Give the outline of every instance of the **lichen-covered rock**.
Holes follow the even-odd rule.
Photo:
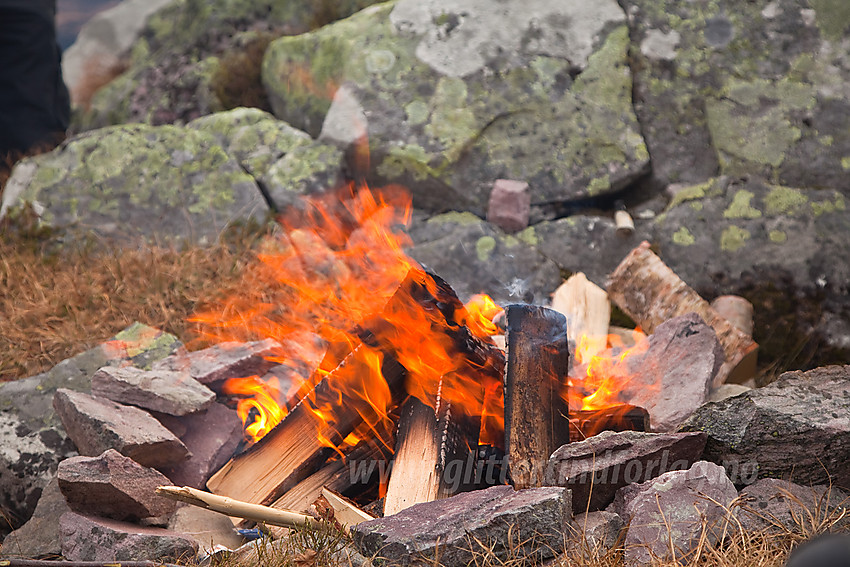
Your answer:
[[[141,122],[157,125],[169,123],[186,123],[201,116],[226,108],[217,93],[215,82],[219,72],[225,76],[218,80],[233,81],[235,87],[245,90],[260,89],[258,76],[256,86],[250,84],[252,71],[244,69],[247,65],[258,69],[263,50],[250,47],[258,38],[300,34],[350,14],[371,4],[377,0],[337,0],[333,2],[309,0],[275,1],[216,0],[205,2],[177,0],[150,16],[140,39],[133,44],[129,54],[129,67],[126,72],[98,91],[87,110],[75,117],[74,130],[81,131],[117,124]],[[228,66],[226,57],[241,53],[245,55]]]
[[[631,105],[631,76],[627,62],[629,39],[624,14],[613,0],[592,3],[535,1],[499,5],[483,0],[464,3],[463,8],[444,0],[402,0],[375,6],[312,33],[278,39],[270,45],[263,66],[263,77],[275,115],[315,136],[346,146],[368,134],[373,181],[402,183],[412,189],[416,206],[433,210],[469,210],[484,215],[491,185],[498,178],[524,180],[530,183],[532,201],[567,199],[618,190],[645,172],[649,159]]]
[[[676,0],[624,0],[620,3],[629,15],[635,87],[636,110],[653,160],[653,174],[662,185],[680,182],[697,183],[719,172],[733,175],[760,174],[788,186],[845,188],[850,148],[850,42],[850,11],[842,0],[758,0],[742,4],[733,0],[706,2],[680,2]]]
[[[186,126],[209,134],[216,138],[228,154],[237,159],[243,169],[252,175],[265,189],[273,207],[282,211],[302,196],[336,188],[343,182],[343,153],[339,148],[313,140],[307,133],[296,129],[266,112],[253,108],[238,108],[230,111],[215,113],[193,121]]]
[[[733,180],[727,177],[713,178],[702,183],[678,188],[666,211],[655,219],[652,238],[663,260],[686,282],[708,298],[728,291],[743,295],[755,305],[756,330],[763,334],[755,338],[770,356],[784,356],[789,349],[798,349],[803,335],[810,339],[812,327],[835,349],[850,352],[850,250],[846,244],[850,238],[850,223],[845,194],[829,189],[816,190],[773,184],[751,176],[743,180]]]
[[[538,242],[534,228],[530,227],[513,235],[509,235],[471,213],[445,213],[411,227],[410,234],[414,244],[407,252],[413,258],[429,267],[450,283],[463,301],[475,293],[487,293],[499,304],[528,302],[545,303],[549,295],[561,282],[558,267],[534,249]]]
[[[43,224],[78,238],[94,235],[115,240],[156,239],[162,241],[184,240],[199,243],[214,242],[227,227],[236,221],[263,220],[269,209],[255,182],[221,146],[215,137],[197,130],[167,126],[155,127],[138,124],[112,127],[82,134],[70,139],[54,151],[25,160],[14,169],[5,189],[0,216],[12,214],[26,203],[31,203]]]
[[[0,384],[0,506],[6,513],[13,527],[17,527],[32,515],[43,489],[55,475],[59,461],[77,454],[73,443],[68,437],[52,406],[53,393],[60,387],[88,393],[91,386],[91,377],[98,369],[108,365],[121,366],[129,365],[148,369],[152,362],[175,352],[181,345],[175,336],[136,322],[106,342],[60,363],[47,372],[27,378]]]

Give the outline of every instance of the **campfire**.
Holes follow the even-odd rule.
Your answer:
[[[248,503],[302,511],[319,498],[325,486],[346,494],[376,513],[390,515],[415,504],[506,482],[518,488],[543,486],[548,457],[560,446],[608,430],[649,431],[653,416],[643,407],[630,403],[639,389],[644,399],[659,389],[659,375],[631,381],[641,373],[630,361],[645,355],[650,342],[640,329],[620,334],[609,334],[610,305],[605,292],[578,274],[554,294],[553,308],[525,305],[498,306],[483,293],[463,304],[447,282],[409,258],[403,251],[408,242],[401,228],[409,218],[410,204],[402,190],[375,191],[351,185],[341,193],[306,201],[297,214],[282,218],[280,236],[268,243],[246,275],[245,292],[194,318],[204,339],[213,342],[273,339],[280,347],[267,358],[277,366],[266,376],[233,377],[224,383],[222,393],[236,397],[249,445],[210,478],[207,486],[212,493]],[[360,478],[342,472],[365,462],[379,463]],[[658,323],[651,318],[641,322],[652,327]]]

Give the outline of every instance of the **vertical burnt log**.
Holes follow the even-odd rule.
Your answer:
[[[522,305],[507,306],[507,366],[505,392],[505,438],[510,477],[516,488],[540,487],[544,480],[545,466],[551,454],[560,446],[569,442],[568,406],[562,394],[566,384],[569,361],[566,320],[562,314],[540,306]]]

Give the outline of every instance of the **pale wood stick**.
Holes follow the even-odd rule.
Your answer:
[[[369,514],[358,507],[352,502],[338,493],[326,487],[323,487],[322,494],[334,511],[334,518],[347,528],[358,524],[362,522],[375,519],[375,517]]]
[[[282,527],[314,526],[319,523],[312,516],[286,510],[281,510],[261,505],[248,503],[217,495],[189,487],[161,486],[156,489],[156,493],[161,496],[211,510],[225,515],[238,517],[254,521]]]

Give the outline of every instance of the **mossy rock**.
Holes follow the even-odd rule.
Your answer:
[[[476,293],[487,293],[499,304],[531,302],[546,303],[549,295],[561,282],[559,268],[536,249],[538,242],[533,227],[510,236],[471,213],[448,213],[435,216],[411,227],[409,232],[414,244],[408,251],[413,258],[427,266],[449,282],[464,302]]]
[[[534,201],[558,201],[616,191],[645,173],[649,158],[631,106],[631,77],[627,62],[629,40],[623,12],[615,2],[553,4],[549,2],[509,3],[497,11],[485,0],[470,1],[461,13],[444,0],[427,3],[402,0],[372,7],[312,33],[273,41],[263,63],[263,77],[275,115],[323,140],[346,146],[367,135],[371,154],[370,180],[376,183],[401,183],[411,188],[416,206],[433,211],[469,210],[482,215],[494,180],[502,177],[529,181]]]
[[[675,0],[624,0],[621,4],[629,14],[637,112],[652,155],[654,177],[658,185],[700,182],[716,174],[739,175],[755,174],[781,185],[845,190],[850,151],[850,11],[844,0],[816,0],[806,3],[795,0],[759,0],[743,3],[730,0],[683,2]]]
[[[269,208],[254,180],[225,149],[215,136],[196,129],[136,124],[110,127],[82,134],[68,140],[54,151],[25,160],[16,166],[5,189],[0,215],[14,215],[28,204],[33,206],[43,225],[65,234],[66,238],[76,241],[91,238],[125,241],[190,242],[201,244],[215,242],[228,226],[247,221],[265,221]]]
[[[105,126],[135,122],[154,124],[183,124],[209,113],[251,103],[264,107],[262,87],[259,81],[259,70],[265,46],[272,37],[300,34],[349,15],[371,4],[377,0],[289,0],[282,2],[271,0],[248,1],[244,0],[176,0],[150,17],[140,38],[131,48],[128,71],[97,92],[89,108],[75,116],[73,130],[79,132]]]

